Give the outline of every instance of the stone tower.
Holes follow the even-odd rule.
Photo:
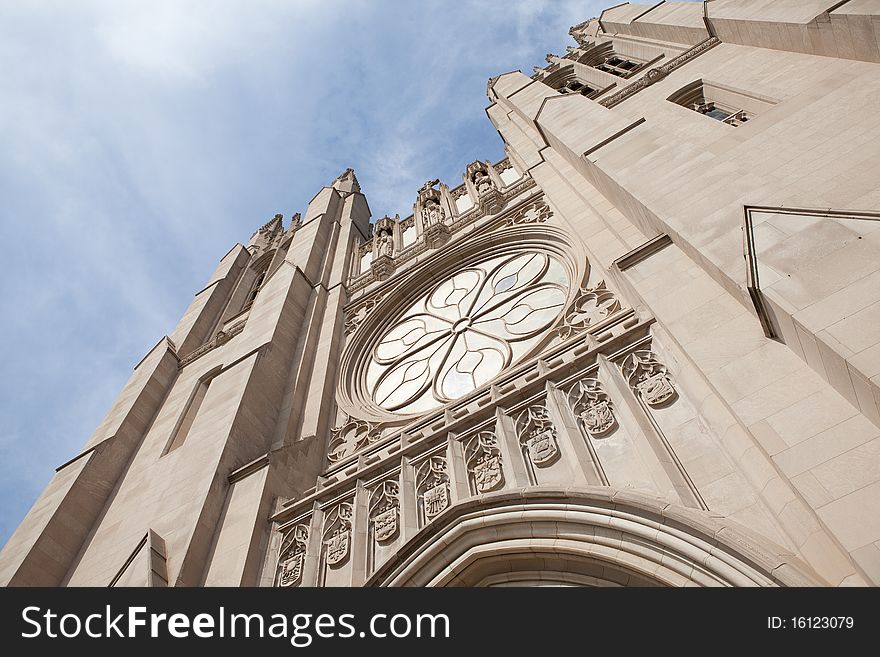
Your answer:
[[[412,214],[374,220],[351,168],[317,194],[302,217],[275,217],[225,255],[178,325],[141,360],[111,410],[79,455],[62,465],[0,555],[0,581],[12,585],[244,586],[481,585],[860,585],[880,583],[880,219],[880,190],[873,164],[880,160],[880,127],[872,100],[880,95],[880,33],[868,2],[716,0],[704,3],[623,4],[571,29],[575,44],[530,75],[511,71],[488,81],[489,117],[505,142],[505,160],[470,163],[457,182],[429,181],[413,192]]]

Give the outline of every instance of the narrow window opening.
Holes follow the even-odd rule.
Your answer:
[[[260,290],[266,276],[266,272],[262,272],[256,279],[248,298],[246,306],[250,306],[254,301],[256,297]]]
[[[779,101],[748,92],[701,80],[697,80],[683,87],[668,97],[667,100],[692,110],[709,118],[734,127],[739,126],[751,120],[761,113],[774,106]]]
[[[217,371],[211,371],[213,372],[199,380],[186,405],[184,410],[175,427],[164,451],[163,456],[175,450],[183,445],[198,413],[200,407],[205,397],[212,379],[216,375]]]

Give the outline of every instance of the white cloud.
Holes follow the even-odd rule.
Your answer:
[[[594,13],[589,2],[454,3],[278,1],[248,2],[112,1],[84,3],[32,2],[0,5],[0,127],[5,139],[0,155],[0,237],[7,246],[7,267],[16,274],[0,279],[2,370],[0,404],[7,421],[2,437],[0,543],[45,483],[53,466],[74,454],[97,423],[141,355],[172,326],[228,248],[276,212],[304,211],[308,200],[347,166],[355,166],[374,214],[409,214],[419,185],[436,176],[456,186],[468,160],[501,157],[502,144],[484,114],[486,80],[494,74],[543,62],[544,52],[565,50],[568,27]]]

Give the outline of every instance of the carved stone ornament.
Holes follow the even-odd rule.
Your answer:
[[[328,447],[328,462],[333,463],[340,462],[368,444],[376,441],[380,436],[379,430],[370,423],[365,421],[347,417],[345,422],[331,430],[331,437]]]
[[[352,507],[350,503],[343,502],[332,509],[325,520],[323,536],[326,564],[331,565],[340,564],[346,560],[349,554],[351,538],[351,529]]]
[[[475,494],[486,493],[500,488],[504,482],[500,451],[497,445],[497,439],[492,431],[480,431],[465,442],[464,447],[466,465],[472,479]]]
[[[437,248],[443,245],[449,239],[450,231],[447,225],[440,220],[440,222],[425,226],[422,235],[425,245],[429,248]]]
[[[416,472],[416,487],[417,493],[421,498],[424,520],[427,523],[446,509],[450,502],[446,459],[440,456],[433,456],[421,463]]]
[[[430,192],[435,186],[439,184],[439,179],[427,180],[420,189],[420,193]]]
[[[350,530],[340,530],[330,536],[326,541],[327,549],[327,563],[332,565],[339,563],[344,560],[347,556],[349,548]]]
[[[378,303],[378,299],[371,298],[364,301],[346,313],[346,317],[344,327],[345,334],[348,335],[355,332]]]
[[[373,529],[375,540],[380,543],[387,542],[397,535],[399,528],[399,486],[395,480],[387,480],[373,489],[370,496],[370,519]]]
[[[438,515],[448,507],[449,498],[448,495],[448,485],[440,483],[426,490],[423,497],[426,518],[429,520]]]
[[[438,200],[434,198],[428,198],[425,203],[422,209],[422,224],[424,229],[426,230],[433,226],[442,224],[444,221],[444,212]]]
[[[614,294],[607,289],[603,279],[592,288],[581,288],[566,312],[562,325],[557,331],[560,338],[565,339],[577,333],[581,332],[591,326],[597,324],[621,309],[621,304]]]
[[[559,450],[556,438],[556,433],[546,408],[543,404],[535,404],[523,410],[516,419],[516,427],[520,442],[528,459],[537,467],[546,467],[555,461],[559,455]]]
[[[538,200],[528,204],[514,213],[505,220],[505,226],[512,226],[531,223],[545,223],[552,213],[548,205],[542,200]]]
[[[378,251],[377,255],[380,257],[393,257],[393,238],[391,233],[387,231],[382,231],[378,237]]]
[[[305,524],[297,524],[283,536],[278,565],[278,587],[290,587],[297,586],[301,583],[307,546],[309,530]]]
[[[634,352],[627,357],[622,366],[623,372],[633,390],[637,393],[646,404],[655,407],[666,405],[675,399],[677,393],[668,375],[666,367],[660,362],[652,351],[643,350]]]
[[[585,378],[575,383],[569,391],[568,398],[569,404],[573,413],[582,423],[588,434],[593,437],[600,437],[608,434],[617,424],[613,409],[613,403],[599,381],[593,378]]]

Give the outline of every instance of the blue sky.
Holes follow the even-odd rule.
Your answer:
[[[348,166],[354,167],[374,215],[408,214],[420,184],[434,176],[455,186],[469,161],[503,157],[502,142],[485,115],[487,78],[517,68],[528,74],[550,52],[564,54],[570,26],[597,14],[610,2],[551,0],[459,2],[226,1],[58,2],[0,3],[0,228],[6,273],[0,278],[0,544],[4,543],[59,465],[77,454],[147,349],[171,329],[228,249],[278,212],[289,218]]]

